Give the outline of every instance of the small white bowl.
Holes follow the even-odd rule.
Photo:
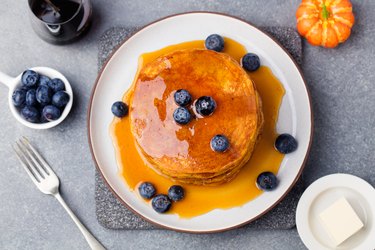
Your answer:
[[[59,119],[52,121],[44,123],[32,123],[27,121],[21,116],[20,112],[14,105],[12,101],[12,95],[14,91],[17,87],[21,86],[21,81],[22,73],[14,78],[11,77],[1,72],[0,73],[0,83],[4,84],[9,88],[9,92],[8,99],[10,109],[13,115],[17,120],[17,121],[30,128],[37,129],[46,129],[54,127],[61,123],[65,119],[69,113],[72,107],[73,101],[73,92],[70,84],[68,80],[58,71],[51,68],[45,67],[35,67],[30,69],[42,75],[44,75],[52,79],[57,78],[61,79],[65,85],[65,91],[69,94],[70,98],[69,102],[68,102],[63,111]]]
[[[308,249],[315,249],[328,250],[332,249],[343,250],[352,250],[375,249],[375,189],[369,183],[358,177],[347,174],[332,174],[323,177],[311,184],[306,190],[301,197],[298,204],[296,214],[296,226],[301,239]],[[359,231],[341,244],[336,247],[327,234],[320,222],[318,217],[320,213],[336,200],[342,197],[346,198],[365,226]]]

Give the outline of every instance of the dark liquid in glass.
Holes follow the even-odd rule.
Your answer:
[[[44,0],[29,0],[29,4],[33,14],[36,15],[32,19],[34,29],[39,36],[45,40],[52,43],[61,44],[69,42],[77,38],[88,28],[91,16],[91,6],[89,0],[52,0],[48,1]]]
[[[66,22],[67,21],[75,14],[80,6],[80,3],[72,1],[66,0],[53,0],[55,1],[50,1],[56,6],[56,10],[50,5],[47,2],[43,1],[39,4],[35,4],[33,12],[43,21],[47,23],[53,23],[53,24]]]

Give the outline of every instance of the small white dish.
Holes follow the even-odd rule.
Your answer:
[[[347,174],[333,174],[321,178],[310,185],[303,194],[298,204],[296,214],[296,223],[298,232],[304,244],[310,249],[337,249],[341,250],[348,249],[352,250],[356,249],[360,250],[375,249],[375,189],[369,183],[358,177]],[[319,220],[319,214],[330,205],[342,197],[346,198],[363,223],[364,227],[341,244],[336,247]]]
[[[33,123],[29,122],[22,117],[19,111],[13,104],[12,99],[12,95],[15,89],[21,85],[21,81],[22,73],[18,75],[18,76],[14,78],[7,75],[1,72],[0,73],[0,83],[2,83],[8,87],[9,91],[8,97],[9,107],[13,115],[17,121],[26,126],[30,128],[37,129],[46,129],[54,127],[61,123],[65,119],[69,113],[72,107],[73,101],[73,92],[70,84],[68,80],[61,73],[54,69],[46,67],[35,67],[29,69],[46,76],[52,79],[57,78],[61,79],[65,85],[65,91],[70,95],[70,99],[59,119],[45,123]]]

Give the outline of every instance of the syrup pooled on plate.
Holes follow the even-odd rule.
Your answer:
[[[248,73],[254,82],[262,100],[262,106],[264,118],[264,124],[263,131],[251,158],[232,181],[216,186],[202,186],[187,184],[181,184],[185,190],[185,198],[178,202],[173,203],[170,213],[178,214],[181,218],[188,218],[204,214],[215,209],[226,209],[242,205],[252,200],[263,192],[256,187],[256,179],[259,174],[266,171],[272,172],[276,174],[283,159],[284,155],[278,152],[274,148],[274,143],[277,136],[276,129],[279,108],[285,91],[282,85],[267,66],[261,66],[257,71]],[[157,173],[151,168],[147,164],[139,153],[130,126],[130,117],[128,116],[121,119],[115,118],[111,125],[110,132],[115,148],[117,161],[119,168],[119,173],[123,178],[126,184],[138,195],[137,188],[139,184],[145,181],[153,183],[157,190],[157,193],[167,194],[169,187],[176,184],[174,181]],[[154,52],[141,55],[139,59],[138,71],[146,64],[153,61],[160,56],[178,50],[199,48],[204,49],[204,40],[192,41],[170,46]],[[231,39],[225,37],[225,47],[223,51],[239,62],[242,56],[248,52],[242,45]],[[133,85],[123,97],[124,102],[130,104],[129,100],[132,98]]]

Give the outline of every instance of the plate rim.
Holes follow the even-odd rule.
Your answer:
[[[87,129],[87,137],[91,155],[95,165],[96,169],[99,173],[105,184],[116,198],[124,206],[135,214],[151,224],[159,228],[180,232],[188,233],[201,234],[218,233],[227,231],[241,227],[258,219],[267,213],[280,203],[290,192],[300,178],[308,159],[310,152],[313,139],[314,129],[314,117],[312,107],[311,95],[305,78],[300,67],[296,61],[286,49],[282,46],[280,42],[267,33],[263,31],[256,26],[240,17],[220,12],[206,11],[191,11],[189,12],[183,12],[165,16],[147,24],[138,29],[116,46],[115,46],[110,54],[106,59],[99,71],[91,92],[89,102],[87,113],[87,119],[86,123]],[[90,120],[94,94],[95,94],[100,79],[104,70],[118,50],[120,48],[130,39],[135,35],[152,25],[161,21],[178,16],[188,15],[190,14],[209,14],[222,16],[232,18],[242,22],[245,24],[250,26],[265,35],[278,45],[288,56],[298,71],[298,72],[302,79],[307,94],[310,113],[310,121],[311,125],[310,136],[305,157],[299,170],[295,178],[289,187],[280,198],[264,211],[258,215],[248,220],[233,226],[219,229],[198,231],[194,230],[182,229],[172,227],[160,224],[147,218],[127,204],[115,191],[105,177],[99,165],[95,155],[91,139],[91,131]]]

